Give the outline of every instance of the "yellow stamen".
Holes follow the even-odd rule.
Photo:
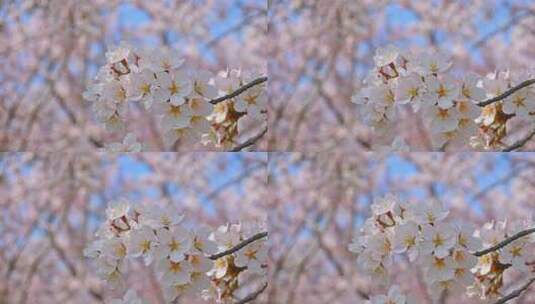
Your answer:
[[[444,241],[439,234],[437,234],[434,236],[432,241],[435,247],[442,246],[444,243]]]
[[[174,95],[180,92],[181,91],[181,87],[176,82],[172,82],[171,86],[168,88],[170,92],[171,95]]]
[[[150,85],[146,83],[145,83],[141,85],[139,89],[140,89],[141,92],[145,95],[145,94],[149,94],[150,92]]]
[[[182,269],[180,262],[174,263],[176,262],[169,261],[169,270],[174,273],[179,273]]]
[[[177,117],[181,115],[181,110],[180,106],[176,106],[170,105],[169,112],[169,114],[175,117]],[[162,217],[162,223],[167,226],[170,224],[170,221],[168,217],[164,217],[163,219]]]
[[[174,239],[168,244],[169,249],[172,251],[176,251],[180,249],[181,245],[181,244]]]
[[[143,240],[141,243],[140,247],[141,247],[143,253],[145,253],[150,250],[150,248],[151,242],[148,240]]]
[[[416,87],[412,87],[414,88],[410,88],[408,92],[411,99],[412,99],[419,95],[418,90],[418,88]]]
[[[244,254],[247,258],[251,260],[255,260],[257,259],[256,254],[257,254],[257,250],[255,250],[249,249],[244,252]]]
[[[446,96],[448,92],[444,86],[445,85],[440,84],[440,85],[436,92],[439,97],[441,98]]]

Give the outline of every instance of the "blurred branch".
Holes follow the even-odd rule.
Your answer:
[[[321,83],[319,79],[316,79],[315,82],[317,86],[319,96],[323,98],[327,106],[327,107],[332,113],[335,117],[337,121],[340,125],[344,125],[344,117],[342,113],[339,109],[337,109],[332,98],[325,92]]]
[[[79,275],[74,264],[69,259],[64,249],[60,247],[55,238],[54,234],[52,230],[48,229],[48,236],[52,247],[57,254],[60,259],[67,268],[70,274],[74,278],[78,278]],[[87,289],[90,295],[96,300],[102,303],[104,298],[100,292],[96,290],[92,287],[88,287]]]
[[[505,185],[505,183],[509,182],[512,179],[518,177],[518,173],[529,167],[526,166],[522,167],[518,166],[517,167],[513,167],[509,173],[501,178],[496,180],[490,184],[485,186],[484,188],[477,192],[472,196],[471,200],[475,200],[480,198],[484,196],[492,190],[497,187]]]
[[[209,101],[211,104],[216,104],[232,98],[236,97],[252,87],[263,83],[267,81],[269,77],[260,77],[246,84],[239,88],[235,91],[229,94],[213,99]]]
[[[71,123],[72,124],[76,126],[80,126],[78,119],[76,117],[75,113],[68,107],[66,102],[64,98],[57,92],[51,80],[49,78],[48,82],[48,86],[51,94],[54,99],[66,115]],[[88,135],[88,139],[91,144],[98,148],[102,148],[104,146],[101,142],[90,135]]]
[[[256,291],[250,294],[244,298],[234,303],[235,304],[241,304],[248,303],[254,300],[267,288],[268,284],[267,282],[263,284],[263,286]]]
[[[524,285],[518,289],[515,290],[509,294],[495,302],[493,303],[496,304],[501,304],[505,303],[510,300],[520,296],[522,292],[523,292],[528,289],[530,285],[534,282],[535,282],[535,277],[530,279]]]
[[[513,26],[517,24],[523,19],[530,16],[532,14],[528,11],[525,11],[522,15],[522,13],[512,17],[508,22],[488,33],[473,44],[472,48],[478,48],[482,46],[489,40],[493,37],[500,33],[505,32],[511,28]]]
[[[257,141],[267,133],[268,127],[266,126],[260,133],[254,136],[247,140],[243,143],[238,145],[231,150],[231,152],[238,152],[242,150],[247,147],[254,145]]]
[[[509,89],[503,93],[497,96],[478,103],[477,104],[478,106],[483,107],[504,99],[521,89],[531,85],[535,83],[535,79],[530,79],[524,81],[516,86],[513,87]]]
[[[486,249],[479,251],[474,252],[473,255],[477,256],[478,257],[500,249],[506,246],[512,242],[520,238],[528,235],[535,232],[535,228],[531,228],[519,232],[507,238],[495,245]]]
[[[21,289],[22,290],[27,291],[29,290],[33,280],[34,276],[35,276],[39,266],[48,253],[48,249],[46,249],[32,262],[29,268],[29,272],[26,279],[24,280],[24,284]],[[24,304],[26,303],[29,296],[29,292],[23,292],[19,301],[19,303]]]
[[[532,129],[530,133],[528,133],[525,137],[521,139],[509,146],[502,150],[502,152],[510,152],[520,148],[533,138],[534,135],[535,137],[535,128],[533,129]]]
[[[233,33],[240,30],[244,27],[248,25],[251,21],[260,17],[263,15],[267,16],[267,12],[265,10],[261,11],[261,12],[247,16],[241,21],[237,24],[229,28],[222,33],[208,41],[209,42],[205,43],[205,47],[209,48],[212,47],[224,38]]]
[[[206,195],[207,200],[211,200],[215,198],[223,191],[229,187],[235,184],[237,184],[241,182],[245,179],[249,177],[251,174],[257,170],[265,167],[265,164],[261,163],[260,165],[251,166],[245,170],[239,175],[234,178],[227,181],[210,192]]]
[[[256,241],[264,238],[268,236],[268,231],[264,232],[258,233],[247,239],[246,239],[239,243],[235,246],[229,249],[213,255],[212,255],[208,257],[212,260],[216,260],[223,257],[234,253],[238,251],[248,245]]]
[[[304,256],[295,267],[296,269],[292,280],[293,284],[289,290],[290,292],[288,298],[287,303],[292,304],[295,302],[295,297],[298,285],[299,285],[301,276],[302,276],[306,269],[306,266],[310,259],[317,253],[317,249],[316,246],[311,246],[310,250]]]

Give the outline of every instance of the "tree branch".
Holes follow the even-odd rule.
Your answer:
[[[243,304],[248,303],[254,300],[267,288],[268,284],[267,282],[265,283],[264,283],[262,287],[256,291],[250,294],[244,298],[234,303],[235,304]]]
[[[245,148],[250,146],[254,144],[262,137],[267,133],[268,127],[266,126],[260,133],[252,137],[241,144],[237,145],[236,147],[232,148],[231,152],[238,152],[244,149]]]
[[[514,241],[520,238],[528,235],[535,232],[535,228],[531,228],[519,232],[505,239],[497,244],[486,249],[474,252],[473,255],[479,257],[502,248]]]
[[[510,300],[520,296],[522,292],[523,292],[528,289],[530,285],[534,282],[535,282],[535,277],[533,278],[532,278],[521,287],[520,288],[515,290],[509,294],[495,302],[493,303],[496,304],[501,304],[505,303]]]
[[[510,152],[520,148],[533,138],[534,135],[535,137],[535,128],[523,138],[519,140],[511,145],[503,149],[502,152]]]
[[[214,254],[208,257],[212,260],[216,260],[220,258],[234,253],[248,245],[256,241],[266,237],[268,236],[268,231],[264,232],[258,233],[249,238],[244,240],[235,246],[227,250]]]
[[[478,106],[483,107],[506,98],[514,93],[519,90],[535,83],[535,79],[530,79],[524,81],[516,86],[509,89],[503,93],[497,96],[478,103],[477,104]]]
[[[241,94],[252,87],[258,85],[267,81],[269,77],[260,77],[246,84],[239,88],[235,91],[229,94],[208,101],[212,104],[216,104],[235,97]]]

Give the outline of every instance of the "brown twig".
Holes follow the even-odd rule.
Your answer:
[[[503,149],[502,152],[510,152],[516,150],[520,148],[533,138],[535,135],[535,128],[523,138],[519,140],[511,145]]]
[[[208,101],[212,104],[216,104],[235,97],[241,94],[252,87],[258,85],[267,81],[269,77],[260,77],[246,84],[239,88],[235,91],[229,94]]]
[[[234,253],[248,245],[256,241],[264,238],[268,236],[268,231],[264,232],[258,233],[249,238],[244,240],[235,246],[227,250],[214,254],[208,257],[212,260],[216,260],[220,258]]]
[[[243,304],[248,303],[254,300],[267,288],[268,284],[267,282],[265,283],[264,283],[262,287],[256,291],[250,294],[244,298],[234,303],[235,304]]]
[[[534,282],[535,282],[535,277],[530,279],[523,285],[523,286],[515,290],[514,291],[495,302],[493,303],[496,304],[501,304],[505,303],[510,300],[520,296],[522,292],[523,292],[528,289],[530,285]]]
[[[255,144],[257,141],[267,133],[268,127],[266,126],[260,133],[254,136],[242,143],[231,149],[231,152],[238,152],[244,149],[245,148]]]
[[[528,235],[535,232],[535,228],[531,228],[519,232],[503,240],[497,244],[486,249],[474,252],[473,255],[477,256],[478,257],[500,249],[506,246],[512,242],[520,238]]]
[[[535,83],[535,79],[530,79],[524,81],[516,86],[513,87],[509,89],[503,93],[497,96],[478,103],[477,104],[478,106],[483,107],[504,99],[521,89],[531,85]]]

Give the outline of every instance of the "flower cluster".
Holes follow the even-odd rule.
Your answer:
[[[524,237],[515,240],[503,248],[481,256],[478,264],[473,270],[476,277],[475,284],[469,287],[468,294],[481,296],[483,299],[495,297],[500,295],[500,289],[503,285],[503,279],[504,271],[511,267],[525,273],[530,271],[529,264],[533,257],[533,247],[529,246],[535,242],[535,238],[531,237]],[[518,222],[514,222],[509,224],[505,221],[486,223],[478,233],[482,241],[485,248],[497,245],[501,241],[521,231],[523,231],[528,223]]]
[[[498,72],[482,77],[470,72],[463,77],[455,77],[450,71],[453,62],[443,53],[407,54],[392,46],[383,49],[378,49],[374,58],[375,65],[364,81],[364,86],[352,98],[353,102],[362,106],[361,114],[365,123],[371,126],[381,134],[396,134],[391,130],[397,126],[398,106],[409,104],[414,112],[422,112],[426,123],[430,128],[434,147],[438,149],[452,143],[487,149],[503,147],[502,139],[506,136],[506,121],[515,116],[526,118],[532,123],[535,112],[535,90],[528,86],[516,91],[509,96],[487,105],[481,103],[490,98],[498,96],[526,79],[533,78],[535,73],[524,73],[513,76],[508,72]]]
[[[258,232],[264,227],[257,223],[227,224],[212,232],[206,226],[192,230],[187,228],[181,215],[171,206],[157,208],[139,204],[133,204],[125,200],[112,201],[107,210],[107,220],[97,232],[97,239],[84,250],[84,256],[96,259],[97,271],[98,275],[114,287],[121,285],[128,259],[142,258],[147,266],[153,265],[163,288],[166,301],[171,302],[183,295],[200,295],[207,299],[215,299],[219,302],[225,302],[234,297],[234,291],[240,287],[239,275],[245,272],[263,276],[265,273],[267,253],[265,238],[261,238],[245,245],[237,250],[230,250]],[[130,292],[125,295],[124,303],[136,303],[135,298]]]
[[[126,130],[128,101],[141,103],[145,109],[158,116],[164,143],[170,147],[180,139],[180,144],[191,144],[200,142],[226,148],[236,144],[238,136],[244,127],[251,128],[251,124],[262,124],[266,119],[266,99],[265,86],[260,83],[231,98],[214,102],[222,96],[232,93],[259,75],[245,73],[239,70],[226,71],[214,76],[210,72],[187,67],[177,51],[164,48],[147,50],[134,48],[123,43],[118,47],[106,52],[107,63],[99,69],[94,83],[90,84],[84,95],[85,99],[93,102],[93,109],[98,120],[105,124],[107,130],[121,132]],[[116,144],[114,148],[121,147]]]
[[[487,224],[478,232],[472,225],[458,221],[452,222],[445,221],[449,212],[436,200],[428,204],[409,204],[392,195],[387,195],[374,201],[371,207],[373,215],[367,219],[360,233],[349,246],[349,250],[358,254],[357,264],[366,272],[385,281],[388,270],[392,267],[395,254],[405,253],[410,261],[417,264],[422,268],[431,296],[436,299],[446,290],[452,292],[469,290],[468,294],[477,294],[482,297],[496,296],[501,286],[501,277],[504,270],[511,267],[520,271],[528,271],[527,260],[529,251],[526,247],[535,242],[527,237],[518,239],[501,248],[478,257],[475,253],[483,247],[495,245],[505,238],[525,227],[525,223],[515,223],[506,231],[504,222],[498,225],[499,229],[492,224]]]
[[[236,139],[240,133],[243,133],[266,120],[267,94],[264,86],[254,86],[235,98],[230,98],[215,105],[213,113],[208,118],[212,125],[211,132],[204,138],[209,142],[214,142],[219,146],[228,149],[237,144]],[[230,70],[219,74],[215,82],[218,88],[226,95],[230,94],[239,88],[255,80],[259,76],[253,73],[248,73],[238,70]]]

